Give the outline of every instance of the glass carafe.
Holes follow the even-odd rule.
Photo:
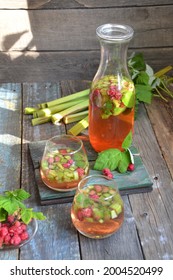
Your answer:
[[[91,88],[89,110],[89,136],[90,142],[94,149],[98,152],[111,148],[117,148],[122,150],[122,142],[131,130],[133,133],[134,121],[135,91],[133,82],[128,71],[127,62],[127,55],[128,45],[133,36],[133,30],[130,26],[115,24],[106,24],[97,28],[96,32],[100,42],[101,48],[101,58],[98,70],[92,82]]]

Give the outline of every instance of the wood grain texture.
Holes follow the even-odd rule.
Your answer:
[[[61,1],[55,0],[9,0],[3,1],[5,0],[0,0],[0,9],[60,9],[83,8],[87,8],[108,7],[124,7],[128,6],[132,7],[137,6],[149,6],[154,5],[152,6],[161,5],[171,5],[173,1],[169,0],[157,0],[157,4],[155,0],[143,0],[142,2],[137,0],[133,1],[125,0],[117,0],[119,1],[111,0],[94,0],[96,1],[90,0],[65,0]]]
[[[100,50],[96,51],[80,51],[58,52],[44,52],[46,51],[40,52],[29,51],[27,52],[0,52],[0,82],[47,82],[55,82],[63,80],[92,80],[98,68],[100,57]],[[150,48],[144,49],[129,49],[129,55],[134,51],[143,53],[146,62],[153,67],[155,71],[156,71],[170,64],[170,63],[173,58],[173,47],[169,48],[158,48],[154,49]]]
[[[150,106],[147,106],[147,111],[149,115],[151,123],[157,138],[158,143],[162,152],[162,154],[167,164],[172,177],[173,179],[173,160],[172,156],[173,146],[173,112],[172,107],[173,109],[173,100],[168,98],[168,103],[167,103],[160,99],[155,98]]]
[[[153,130],[146,113],[143,107],[141,107],[139,117],[135,124],[135,144],[138,148],[143,159],[145,165],[148,170],[149,171],[154,183],[152,192],[146,194],[132,195],[129,197],[132,209],[143,251],[145,259],[173,259],[173,239],[172,235],[173,227],[173,218],[172,214],[173,210],[173,182],[166,164],[163,158]],[[157,123],[157,127],[159,127],[161,116],[158,115]]]
[[[173,6],[159,6],[155,7],[145,7],[121,8],[111,9],[107,8],[103,9],[80,9],[44,10],[32,10],[28,11],[24,10],[0,10],[0,31],[1,35],[0,40],[0,51],[25,50],[37,50],[41,51],[48,50],[54,51],[61,50],[65,51],[74,50],[93,50],[99,48],[99,44],[96,38],[95,31],[98,26],[104,23],[109,22],[117,22],[121,23],[123,18],[123,23],[131,25],[135,31],[135,35],[131,43],[131,46],[136,48],[161,47],[172,47],[173,31],[172,25],[170,24],[172,20]]]

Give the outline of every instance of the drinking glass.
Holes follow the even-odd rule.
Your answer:
[[[88,175],[89,169],[89,165],[85,149],[82,141],[78,138],[73,136],[67,135],[60,135],[52,138],[48,140],[46,144],[41,162],[40,170],[40,174],[43,182],[50,188],[54,190],[63,192],[70,191],[76,189],[78,184],[81,179]]]
[[[78,187],[73,202],[71,210],[71,215],[72,221],[76,229],[82,234],[87,237],[92,238],[99,239],[111,236],[114,233],[119,230],[124,220],[124,204],[115,181],[105,176],[99,175],[91,175],[84,178],[79,182]]]

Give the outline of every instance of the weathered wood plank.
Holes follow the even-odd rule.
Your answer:
[[[61,133],[65,133],[64,126],[58,126],[47,124],[31,127],[30,119],[26,116],[24,116],[23,129],[23,140],[22,163],[23,161],[22,170],[22,186],[32,194],[28,205],[38,211],[42,211],[46,215],[47,219],[46,221],[39,222],[39,228],[37,234],[31,243],[21,249],[20,259],[80,259],[80,255],[78,245],[77,234],[72,229],[70,215],[70,210],[71,204],[67,204],[48,206],[40,206],[39,204],[38,193],[35,182],[34,171],[28,149],[28,142],[47,139]],[[52,100],[60,97],[59,83],[52,84],[48,83],[43,84],[24,84],[23,93],[24,99],[23,105],[24,107],[31,106],[35,106],[39,103]]]
[[[126,0],[117,0],[119,1],[110,0],[104,1],[106,0],[77,0],[79,1],[71,0],[65,0],[61,1],[53,0],[9,0],[3,1],[5,0],[0,0],[0,9],[58,9],[83,8],[87,8],[108,7],[124,7],[129,6],[133,7],[134,6],[151,6],[172,4],[172,0],[157,0],[157,4],[155,0],[146,0],[142,1],[142,3],[137,0],[132,1]]]
[[[0,87],[0,193],[6,190],[10,190],[20,188],[20,181],[21,159],[21,114],[20,110],[21,106],[21,88],[20,84],[1,84]],[[18,250],[10,251],[0,251],[0,260],[14,260],[18,259]]]
[[[149,193],[136,195],[132,195],[129,197],[132,209],[143,251],[145,259],[173,259],[173,238],[172,234],[173,228],[173,218],[172,214],[173,210],[173,182],[168,169],[163,158],[148,118],[144,108],[141,108],[138,118],[135,124],[135,133],[134,142],[140,153],[144,163],[154,181],[153,191]],[[158,113],[157,126],[160,126],[160,120],[161,118]]]
[[[153,47],[172,47],[172,36],[173,30],[170,23],[172,22],[173,6],[159,6],[157,7],[145,7],[123,8],[85,9],[73,9],[51,10],[32,10],[28,11],[22,10],[0,10],[0,31],[1,35],[0,40],[0,51],[25,50],[51,50],[53,51],[62,50],[66,51],[71,50],[89,50],[98,49],[99,45],[98,41],[96,38],[95,31],[98,26],[107,22],[114,22],[116,17],[116,22],[122,22],[123,17],[123,23],[131,25],[135,31],[135,35],[131,43],[131,46],[136,48]]]
[[[167,103],[160,99],[154,99],[151,105],[147,107],[147,111],[155,133],[161,150],[164,158],[168,166],[170,172],[173,178],[173,109],[172,111],[173,105],[173,99],[169,99],[168,103]]]
[[[92,80],[97,70],[100,58],[100,50],[96,51],[90,51],[48,52],[0,52],[0,62],[1,60],[0,69],[1,72],[0,79],[1,82],[45,82],[43,81],[56,82],[62,80]],[[170,64],[171,60],[173,57],[173,47],[169,48],[143,49],[130,49],[129,54],[133,51],[138,52],[142,52],[148,64],[152,66],[154,69],[156,71]]]

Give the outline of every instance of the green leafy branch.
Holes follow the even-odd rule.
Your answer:
[[[24,190],[22,189],[18,189],[10,191],[5,191],[4,193],[0,195],[0,221],[4,221],[7,219],[8,215],[13,215],[18,219],[22,220],[25,224],[28,224],[31,220],[33,218],[40,220],[44,220],[46,218],[43,214],[42,212],[34,212],[32,208],[27,208],[22,201],[28,199],[30,196],[30,194]]]
[[[135,86],[136,94],[136,113],[137,113],[139,102],[143,102],[147,104],[151,104],[153,96],[154,97],[158,97],[165,101],[166,102],[168,102],[168,96],[172,98],[173,98],[173,92],[170,88],[171,83],[173,83],[173,78],[167,76],[166,73],[170,71],[173,67],[172,66],[168,66],[162,69],[156,73],[155,74],[153,70],[144,60],[144,58],[142,53],[136,53],[138,54],[133,54],[128,61],[128,65],[131,76]]]
[[[118,150],[120,149],[111,148],[106,150],[99,153],[94,165],[94,169],[97,170],[101,171],[106,168],[109,168],[111,172],[117,169],[120,173],[124,173],[126,172],[129,165],[129,164],[133,162],[133,156],[130,151],[129,147],[131,146],[132,140],[132,132],[130,131],[123,141],[122,146],[123,151]]]

